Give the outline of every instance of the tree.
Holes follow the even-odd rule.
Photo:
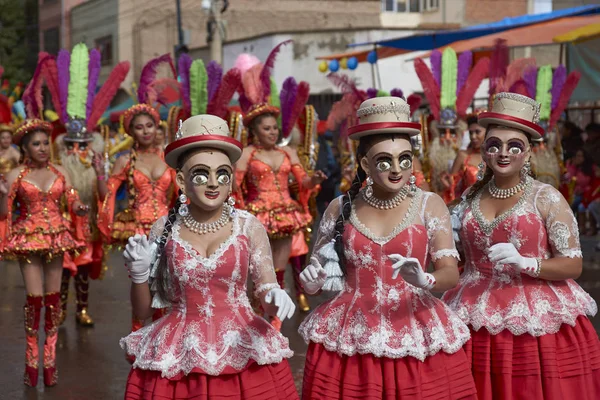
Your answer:
[[[30,49],[28,48],[31,41],[31,26],[27,26],[27,20],[31,21],[31,18],[26,18],[26,9],[30,10],[32,7],[26,7],[26,3],[31,3],[30,1],[20,0],[0,0],[0,64],[4,69],[3,79],[9,79],[12,85],[18,82],[29,82],[32,73],[30,62],[28,63]]]

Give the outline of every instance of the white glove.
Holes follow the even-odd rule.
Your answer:
[[[315,257],[311,257],[310,263],[300,274],[299,278],[302,286],[308,294],[314,294],[318,292],[323,286],[328,276],[326,272],[323,268],[320,263]]]
[[[388,257],[395,262],[392,266],[394,270],[392,277],[394,280],[400,274],[405,281],[414,286],[423,289],[430,290],[436,285],[436,279],[432,274],[424,272],[418,259],[414,258],[407,258],[399,254],[393,254]]]
[[[146,235],[136,235],[133,237],[129,238],[123,256],[126,262],[126,266],[129,272],[132,282],[137,283],[143,283],[147,282],[149,277],[152,254],[152,246],[148,241]]]
[[[524,257],[520,255],[518,251],[512,243],[498,243],[489,248],[488,253],[488,257],[493,264],[500,265],[504,264],[511,265],[520,273],[523,273],[536,278],[539,274],[539,268],[537,259]]]
[[[274,305],[278,308],[276,316],[282,321],[285,319],[288,319],[292,317],[295,311],[295,304],[286,292],[282,289],[278,288],[274,288],[269,291],[265,296],[265,302]]]

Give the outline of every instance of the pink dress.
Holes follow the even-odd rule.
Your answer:
[[[299,329],[300,333],[309,344],[303,387],[303,399],[336,399],[355,398],[372,399],[419,398],[454,399],[475,398],[475,388],[462,346],[469,340],[469,329],[447,306],[429,291],[417,288],[407,283],[400,277],[392,280],[392,261],[387,257],[393,253],[416,258],[426,267],[429,261],[449,256],[459,258],[452,237],[449,213],[443,201],[438,195],[418,190],[414,196],[404,219],[387,238],[376,237],[358,219],[354,209],[344,231],[343,237],[347,271],[342,290],[332,299],[320,305],[304,320]],[[341,197],[330,204],[322,219],[313,253],[324,267],[329,261],[319,249],[333,240],[336,219],[340,215]]]
[[[120,344],[135,360],[128,382],[126,398],[186,398],[203,399],[208,398],[247,399],[291,399],[298,398],[286,358],[293,356],[287,340],[265,320],[254,313],[247,297],[246,284],[249,273],[255,283],[256,295],[277,287],[267,234],[259,221],[246,211],[237,211],[234,216],[232,235],[208,258],[200,256],[188,243],[179,236],[180,224],[179,218],[174,224],[171,235],[165,246],[171,279],[170,286],[175,303],[169,305],[155,293],[152,306],[156,308],[170,307],[169,312],[162,318],[122,339]],[[162,217],[152,228],[151,240],[161,236],[166,218]],[[151,277],[157,272],[153,267]]]
[[[486,220],[479,207],[482,190],[467,204],[461,217],[460,240],[463,245],[466,259],[465,268],[457,287],[444,293],[443,299],[471,329],[472,339],[465,348],[470,359],[480,399],[519,399],[526,390],[530,399],[600,399],[600,349],[597,336],[586,315],[593,316],[598,311],[595,301],[572,280],[554,281],[533,278],[519,273],[510,265],[493,265],[487,257],[487,249],[497,243],[512,243],[524,257],[547,259],[553,257],[582,258],[576,221],[567,202],[558,191],[549,185],[530,179],[524,193],[515,206],[492,221]]]

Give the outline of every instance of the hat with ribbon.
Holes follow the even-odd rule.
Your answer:
[[[544,129],[538,124],[540,113],[540,103],[526,96],[514,93],[502,92],[495,95],[491,110],[487,112],[483,112],[479,114],[478,119],[480,125],[486,128],[490,125],[499,125],[520,130],[529,134],[532,140],[540,140],[544,133]]]
[[[357,111],[358,124],[348,129],[349,137],[354,140],[358,140],[362,137],[377,134],[393,133],[406,134],[410,136],[420,135],[421,125],[410,121],[410,107],[403,98],[391,97],[378,97],[366,100],[362,103]]]

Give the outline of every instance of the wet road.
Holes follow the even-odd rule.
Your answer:
[[[18,266],[13,263],[0,262],[0,400],[93,400],[122,399],[124,386],[130,369],[118,344],[119,339],[127,334],[130,326],[129,281],[119,254],[114,253],[111,258],[110,268],[103,281],[92,281],[90,289],[90,314],[97,324],[92,328],[80,328],[74,322],[74,295],[72,286],[67,320],[60,329],[57,350],[59,382],[55,388],[44,388],[41,373],[38,388],[28,388],[23,385],[24,355],[24,336],[22,308],[25,296],[24,287]],[[600,302],[600,252],[594,252],[594,241],[583,238],[582,242],[584,253],[584,271],[579,282],[596,300]],[[301,381],[306,346],[297,333],[297,327],[305,314],[297,313],[293,319],[284,324],[282,331],[289,338],[295,355],[290,362],[298,386]],[[593,321],[597,331],[600,332],[600,317],[595,317]]]

